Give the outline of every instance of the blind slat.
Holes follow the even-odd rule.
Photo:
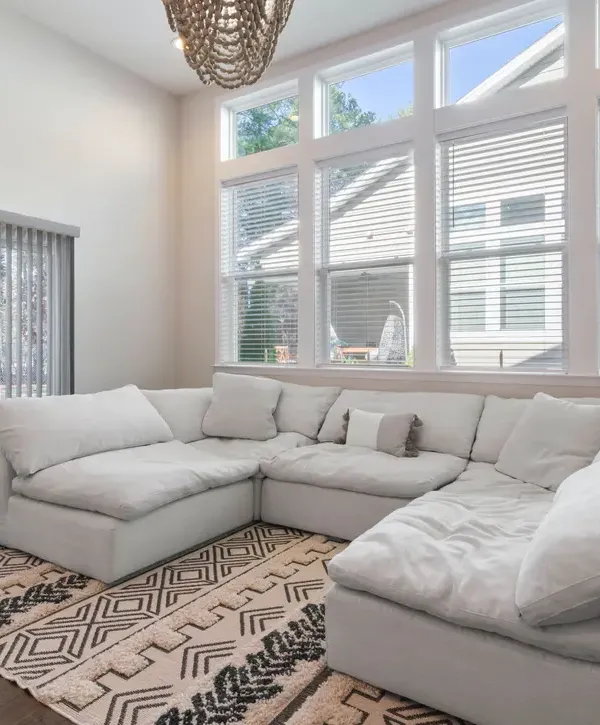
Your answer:
[[[414,166],[411,152],[344,167],[322,167],[317,177],[317,223],[316,255],[321,271],[317,293],[318,336],[317,345],[319,360],[335,364],[392,365],[406,366],[412,364],[413,272],[414,240]]]
[[[297,175],[289,174],[225,187],[221,192],[221,287],[219,332],[220,336],[220,357],[222,362],[235,362],[281,364],[295,363],[297,358],[298,334],[298,184]]]
[[[438,351],[441,365],[477,369],[550,370],[566,368],[564,268],[566,253],[566,122],[559,120],[530,127],[521,131],[445,141],[441,144],[438,243],[440,254],[438,277],[439,320],[438,329]]]

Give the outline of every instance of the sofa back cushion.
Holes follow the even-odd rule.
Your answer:
[[[465,458],[469,457],[485,398],[479,395],[423,392],[393,393],[380,391],[344,390],[329,411],[318,437],[319,442],[336,442],[344,436],[344,416],[350,408],[356,408],[370,412],[388,414],[411,413],[418,416],[424,424],[417,431],[417,447],[422,450],[449,454]]]
[[[279,432],[297,432],[310,438],[316,439],[322,424],[329,410],[342,391],[340,387],[316,387],[286,383],[282,383],[282,391],[275,414],[276,425]]]
[[[495,464],[503,447],[517,423],[531,402],[531,399],[502,398],[491,395],[486,397],[483,411],[478,426],[471,456],[472,460],[476,462],[490,463]]]
[[[211,404],[203,420],[202,428],[204,435],[228,438],[238,438],[262,441],[274,438],[277,434],[277,427],[273,416],[281,394],[282,384],[278,381],[270,379],[250,376],[221,373],[215,373],[213,377],[213,394]]]
[[[170,428],[154,407],[135,385],[93,394],[65,396],[51,396],[44,398],[12,398],[0,402],[0,447],[19,476],[27,476],[54,465],[97,453],[169,441],[174,437]]]
[[[578,471],[565,480],[556,495],[551,509],[540,525],[526,551],[518,576],[515,603],[526,623],[533,626],[542,626],[574,623],[600,616],[600,480],[600,464],[596,463]]]
[[[195,389],[149,390],[142,391],[169,426],[175,439],[185,443],[194,442],[205,438],[202,428],[203,419],[212,401],[212,388],[199,388]]]
[[[531,403],[531,399],[504,398],[491,395],[486,397],[484,407],[477,430],[476,437],[471,456],[472,461],[495,464],[498,460],[501,451],[513,430]],[[568,398],[569,402],[588,405],[600,405],[600,398]]]
[[[543,393],[538,393],[520,418],[502,449],[495,467],[500,472],[517,479],[555,491],[565,479],[573,473],[591,464],[600,449],[600,405],[582,405],[554,398]]]

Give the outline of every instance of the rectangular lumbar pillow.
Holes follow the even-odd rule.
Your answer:
[[[206,437],[202,430],[203,419],[212,401],[212,388],[199,388],[195,389],[147,390],[142,391],[169,426],[175,439],[186,443],[198,441]]]
[[[415,429],[423,424],[415,414],[408,413],[396,414],[385,414],[368,412],[357,409],[349,409],[346,415],[347,425],[347,431],[345,441],[346,445],[364,447],[399,457],[418,457],[418,452],[415,442]]]
[[[600,464],[597,463],[576,472],[563,482],[555,497],[552,507],[540,525],[526,551],[518,576],[515,602],[524,621],[533,626],[541,626],[574,623],[600,616]]]
[[[316,387],[286,383],[282,383],[282,391],[275,414],[275,420],[279,432],[297,432],[310,438],[316,439],[322,424],[329,410],[340,394],[342,388],[334,387]]]
[[[517,479],[555,491],[568,476],[591,463],[600,449],[600,406],[577,404],[557,399],[539,392],[522,415],[502,449],[495,467],[498,471]]]
[[[51,396],[44,398],[12,398],[0,402],[0,448],[19,476],[27,476],[54,465],[97,453],[169,441],[174,437],[168,425],[137,387],[132,385],[118,389],[92,394],[65,396]]]
[[[272,439],[278,434],[274,416],[283,385],[277,380],[249,376],[221,373],[216,373],[213,377],[213,393],[212,402],[203,420],[202,429],[206,436],[247,439],[260,441]]]

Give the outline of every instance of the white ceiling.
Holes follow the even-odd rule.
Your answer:
[[[5,5],[55,30],[171,92],[182,94],[202,88],[198,78],[187,66],[183,56],[170,45],[171,35],[161,0],[0,0]],[[289,22],[281,37],[275,60],[281,60],[328,44],[390,22],[441,3],[446,0],[296,0]]]

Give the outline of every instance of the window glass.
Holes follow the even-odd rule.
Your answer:
[[[438,299],[439,303],[438,344],[441,365],[474,368],[498,368],[520,370],[561,369],[564,365],[564,259],[566,252],[566,223],[564,214],[566,129],[564,121],[559,120],[505,133],[482,134],[443,143],[441,147]],[[455,224],[456,210],[468,209],[467,218],[477,206],[485,206],[487,216],[463,227]]]
[[[446,104],[454,104],[478,100],[495,94],[503,90],[518,87],[527,87],[564,76],[564,21],[561,15],[525,25],[469,42],[449,46],[446,50]]]
[[[332,134],[351,129],[370,125],[413,114],[413,61],[406,61],[404,63],[328,85],[328,132]]]
[[[222,272],[220,310],[221,362],[284,364],[297,362],[298,299],[297,286],[298,252],[298,176],[290,174],[231,186],[223,189],[221,205],[221,268]]]
[[[236,157],[241,157],[260,152],[294,144],[298,142],[298,124],[299,120],[298,97],[294,96],[235,113],[235,126],[236,136],[235,153]]]

